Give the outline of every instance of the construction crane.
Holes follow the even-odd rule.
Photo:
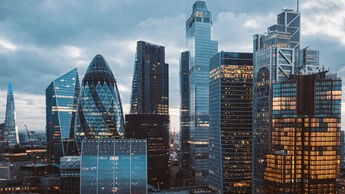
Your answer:
[[[36,153],[37,152],[35,152],[33,144],[32,139],[30,136],[30,133],[27,127],[26,123],[24,123],[24,126],[27,133],[27,135],[29,139],[32,150],[33,153],[34,151],[34,167],[33,171],[34,169],[33,174],[35,176],[37,176],[36,161],[36,156],[37,158]]]

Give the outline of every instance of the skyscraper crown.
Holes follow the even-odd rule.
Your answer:
[[[206,2],[204,1],[196,1],[193,5],[193,12],[197,11],[195,10],[203,11],[207,11],[207,9]]]
[[[13,94],[12,84],[9,80],[8,85],[8,94]]]
[[[93,82],[95,83],[100,82],[102,85],[105,81],[106,82],[109,84],[109,82],[114,84],[116,82],[114,76],[103,56],[99,54],[95,56],[91,62],[87,70],[83,80],[83,85],[84,85],[88,82]]]

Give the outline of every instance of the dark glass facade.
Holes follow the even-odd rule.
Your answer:
[[[81,154],[80,183],[80,193],[109,193],[128,194],[130,193],[143,194],[147,193],[147,153],[146,140],[135,140],[115,139],[117,140],[104,139],[92,140],[84,139],[82,143]]]
[[[186,27],[186,45],[189,52],[189,109],[188,107],[189,115],[189,168],[192,172],[196,185],[208,185],[208,181],[209,167],[208,163],[209,153],[208,143],[209,139],[209,66],[210,58],[214,56],[218,51],[218,41],[211,41],[211,33],[212,17],[211,12],[207,9],[206,2],[202,1],[196,1],[193,5],[192,13],[185,23]]]
[[[223,52],[223,51],[211,58],[210,63],[210,111],[209,167],[209,176],[210,188],[220,193],[243,193],[252,194],[252,84],[253,74],[252,53]]]
[[[181,149],[180,151],[181,155],[180,166],[185,170],[189,170],[190,162],[190,149],[189,138],[190,132],[189,121],[190,123],[189,114],[190,103],[189,92],[189,51],[186,51],[181,53],[180,64],[180,101],[181,99],[180,106],[180,131]]]
[[[78,100],[75,125],[75,139],[78,150],[80,150],[82,139],[96,139],[119,138],[123,137],[124,129],[124,121],[121,101],[115,78],[111,70],[102,55],[96,55],[90,64],[83,79]]]
[[[134,71],[132,86],[131,105],[130,114],[150,114],[169,115],[169,72],[168,70],[169,66],[165,62],[165,47],[142,41],[137,41],[137,47]]]
[[[147,161],[148,179],[148,183],[156,188],[165,189],[170,188],[170,179],[169,174],[170,170],[169,159],[169,115],[139,114],[135,114],[131,115],[126,115],[125,119],[126,121],[126,138],[133,139],[147,139]]]
[[[147,139],[147,143],[148,149],[147,153],[148,161],[148,183],[158,189],[166,189],[170,187],[169,148],[169,125],[170,121],[169,112],[169,76],[168,65],[165,61],[165,47],[143,41],[137,41],[137,49],[133,76],[130,114],[125,116],[126,122],[126,130],[125,137],[133,139]]]
[[[340,148],[341,126],[341,110],[342,80],[333,75],[322,72],[321,73],[309,75],[296,75],[290,76],[289,80],[273,84],[272,129],[271,139],[272,143],[270,150],[265,155],[266,166],[264,173],[264,192],[269,194],[278,193],[337,193],[336,188],[336,179],[340,171]]]
[[[4,123],[0,123],[0,148],[5,147],[6,146],[4,140],[5,140],[4,137],[4,128],[5,124]]]
[[[74,140],[74,126],[77,101],[80,89],[79,78],[77,68],[76,68],[54,80],[46,89],[46,123],[47,145],[47,163],[59,163],[61,157],[69,155],[76,155],[77,152]]]
[[[7,145],[7,141],[10,146],[15,146],[13,145],[19,144],[19,140],[18,129],[16,122],[16,115],[15,110],[14,95],[12,85],[11,81],[10,83],[9,81],[8,84],[7,101],[6,106],[5,121],[4,132],[4,138]]]

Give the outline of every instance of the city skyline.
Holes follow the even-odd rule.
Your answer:
[[[41,2],[31,1],[25,2],[13,1],[3,2],[0,6],[0,25],[4,27],[0,34],[0,58],[2,70],[0,74],[0,117],[5,118],[7,84],[10,80],[14,87],[18,129],[19,133],[23,131],[22,123],[29,123],[31,130],[43,132],[45,128],[45,99],[44,91],[46,87],[52,80],[77,66],[80,80],[84,77],[84,73],[91,59],[97,54],[102,54],[107,60],[117,80],[123,105],[124,114],[129,113],[130,98],[136,42],[140,40],[156,43],[166,48],[166,62],[170,64],[170,99],[171,131],[179,130],[179,108],[180,104],[178,84],[179,76],[179,59],[180,53],[186,50],[185,43],[185,22],[191,14],[191,6],[196,0],[191,0],[180,2],[179,6],[173,6],[176,1],[168,0],[160,3],[161,10],[156,10],[158,0],[139,1],[131,0],[109,1],[96,2],[85,5],[80,1],[72,2],[64,1],[60,2],[46,1]],[[220,1],[206,1],[208,9],[212,11],[213,18],[212,39],[219,41],[219,50],[231,51],[252,52],[252,40],[254,33],[267,32],[267,27],[276,22],[276,15],[282,8],[297,9],[296,1],[265,1],[233,0],[230,5],[226,0]],[[345,30],[341,28],[345,18],[341,13],[345,8],[345,4],[341,2],[326,1],[315,3],[310,0],[300,0],[301,21],[301,48],[308,47],[320,51],[320,64],[332,72],[337,72],[340,77],[345,74],[345,69],[340,58],[345,51]]]

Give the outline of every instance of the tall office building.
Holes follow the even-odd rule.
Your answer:
[[[253,70],[252,61],[253,57],[252,53],[223,52],[223,50],[210,59],[210,118],[209,163],[209,182],[210,188],[223,194],[240,193],[252,194],[252,88]]]
[[[147,194],[147,153],[146,140],[111,139],[96,139],[92,140],[88,139],[84,139],[81,146],[81,157],[80,180],[80,193],[110,193],[127,194],[132,193],[143,194]]]
[[[126,138],[131,139],[147,139],[147,157],[148,183],[158,189],[168,189],[170,186],[170,174],[169,151],[169,115],[140,114],[130,114],[125,116],[126,124],[126,129],[125,133]]]
[[[132,85],[131,104],[130,114],[146,114],[169,115],[169,67],[165,62],[165,47],[158,45],[142,41],[138,41],[135,61],[134,72]]]
[[[254,35],[253,48],[253,101],[253,193],[263,193],[263,186],[265,163],[265,155],[269,150],[271,142],[272,121],[272,84],[287,79],[290,75],[294,74],[301,68],[299,64],[299,44],[300,32],[300,13],[286,8],[284,11],[277,16],[277,24],[274,25],[268,28],[268,33],[264,35]]]
[[[165,48],[162,46],[142,41],[138,41],[134,70],[131,99],[131,105],[130,114],[125,116],[126,124],[126,130],[125,134],[126,138],[137,139],[147,139],[147,146],[148,150],[147,154],[148,162],[148,183],[158,189],[166,189],[170,187],[169,166],[169,126],[170,122],[169,111],[169,74],[168,70],[169,66],[165,62]]]
[[[17,144],[19,144],[19,140],[18,129],[16,122],[16,116],[14,99],[14,95],[13,91],[12,84],[13,83],[9,82],[8,83],[7,101],[6,108],[5,118],[4,135],[4,139],[7,145],[7,140],[9,146],[13,146]]]
[[[189,114],[190,103],[189,92],[189,52],[187,51],[181,53],[180,64],[180,101],[181,99],[180,106],[180,137],[181,135],[180,141],[181,145],[180,156],[180,163],[181,167],[185,170],[189,170],[190,163],[189,162],[190,145],[189,142],[189,121],[190,123]]]
[[[5,123],[0,123],[0,148],[2,148],[6,146],[5,142],[3,141],[5,140],[4,135],[4,129]]]
[[[114,76],[103,56],[98,54],[94,57],[89,66],[82,81],[77,107],[75,126],[75,139],[78,150],[80,151],[82,139],[95,139],[118,138],[122,138],[124,134],[124,123],[121,99]]]
[[[291,75],[288,80],[273,84],[272,127],[271,139],[272,143],[269,149],[269,152],[265,153],[265,162],[267,163],[264,173],[264,193],[270,194],[279,193],[311,193],[315,194],[322,193],[333,194],[337,193],[336,188],[336,179],[340,171],[340,147],[341,125],[341,98],[342,80],[334,75],[321,72],[320,73],[308,75]]]
[[[185,59],[189,57],[188,66],[189,64],[188,72],[189,76],[188,85],[184,83],[185,87],[189,87],[189,102],[185,102],[189,104],[188,110],[185,106],[181,108],[181,115],[186,119],[182,112],[189,112],[188,125],[181,122],[181,134],[184,134],[187,130],[189,134],[188,144],[189,150],[189,159],[185,158],[185,163],[189,165],[188,169],[191,170],[195,180],[195,185],[208,185],[208,172],[209,168],[208,163],[209,151],[208,147],[209,137],[209,66],[210,58],[214,56],[218,51],[218,41],[211,41],[211,32],[212,18],[211,13],[207,8],[205,1],[196,1],[193,5],[192,14],[186,22],[186,44],[188,49],[189,55],[183,54],[183,61],[181,61],[181,66],[186,67],[187,65]],[[187,141],[183,138],[182,136],[182,141]],[[181,147],[185,152],[185,147]],[[180,71],[186,71],[181,69]]]
[[[78,97],[80,89],[79,78],[77,68],[76,68],[59,77],[50,83],[46,90],[46,123],[47,145],[47,162],[51,164],[54,163],[59,163],[61,157],[69,155],[76,155],[77,153],[74,140],[74,126],[76,109]]]

